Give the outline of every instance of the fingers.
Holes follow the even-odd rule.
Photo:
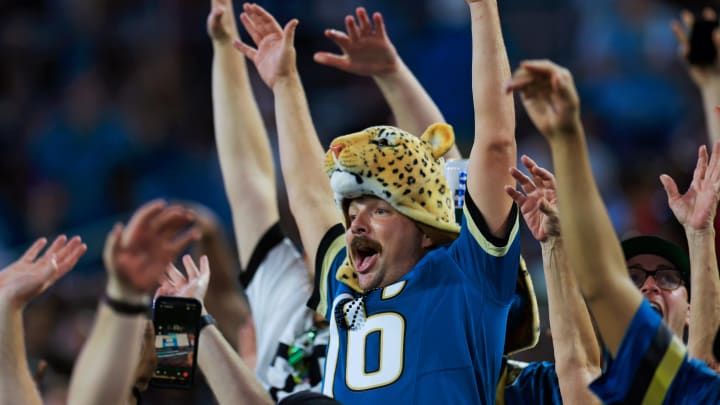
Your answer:
[[[294,45],[294,41],[296,28],[300,22],[296,19],[291,19],[285,26],[283,30],[284,34],[284,45],[287,47],[291,47]]]
[[[197,227],[192,227],[191,229],[183,233],[173,240],[166,243],[165,247],[167,252],[169,256],[175,257],[183,250],[192,242],[201,238],[202,235],[200,231]]]
[[[353,16],[349,15],[345,17],[346,32],[352,41],[356,41],[360,39],[361,33],[357,25]]]
[[[174,264],[170,263],[167,267],[165,274],[166,279],[168,280],[169,284],[177,288],[179,288],[184,285],[187,281],[184,275],[180,271]]]
[[[693,174],[692,185],[699,186],[704,179],[707,168],[708,156],[707,149],[705,145],[701,145],[698,150],[698,158],[695,169]]]
[[[77,263],[82,256],[87,250],[87,245],[83,243],[79,236],[75,236],[64,246],[57,252],[56,257],[57,272],[56,277],[59,277],[70,271]]]
[[[351,45],[352,41],[351,40],[346,33],[333,29],[327,29],[324,33],[326,37],[333,41],[334,43],[342,49],[344,53],[347,53],[347,48]]]
[[[671,23],[671,29],[679,44],[684,47],[686,46],[688,41],[687,34],[685,30],[679,21],[673,20]]]
[[[702,11],[702,17],[706,20],[712,21],[713,20],[717,19],[717,15],[714,9],[710,7],[705,7]]]
[[[669,202],[673,201],[680,197],[677,186],[674,180],[669,176],[664,174],[660,176],[660,180],[666,192]]]
[[[174,233],[187,226],[195,219],[195,214],[191,211],[184,207],[179,205],[173,205],[165,208],[149,225],[149,227],[152,232],[159,233],[163,232]]]
[[[190,255],[185,254],[182,259],[186,272],[188,276],[188,282],[192,282],[200,277],[200,271]]]
[[[212,37],[224,34],[222,22],[222,18],[226,11],[225,7],[221,6],[213,6],[208,16],[207,23],[209,31]]]
[[[243,7],[244,13],[250,20],[257,33],[261,38],[267,35],[281,32],[281,27],[273,16],[262,7],[256,4],[244,3]]]
[[[316,52],[313,57],[314,61],[320,64],[342,70],[346,70],[349,66],[349,61],[345,56],[339,55],[334,54],[326,52]]]
[[[516,168],[511,168],[510,173],[515,180],[519,183],[523,191],[526,195],[531,193],[536,190],[536,186],[534,182],[527,176]]]
[[[38,239],[27,249],[23,255],[20,260],[26,262],[33,262],[37,257],[40,252],[45,246],[47,243],[47,239],[43,237]]]
[[[691,12],[687,10],[683,10],[681,13],[681,20],[685,27],[689,29],[694,23],[694,16]]]
[[[166,202],[162,200],[153,200],[143,205],[134,213],[121,237],[120,243],[127,244],[137,230],[145,226],[146,224],[151,222],[156,216],[162,212],[166,205]]]
[[[356,9],[356,13],[359,24],[360,31],[363,36],[368,36],[373,34],[373,28],[370,19],[364,7],[359,7]]]
[[[53,255],[58,253],[65,245],[67,241],[67,237],[64,235],[59,235],[51,244],[43,254],[41,258],[49,257]]]
[[[519,205],[517,206],[522,206],[523,204],[526,200],[526,196],[511,186],[507,185],[504,188],[505,192]]]
[[[376,11],[373,15],[373,20],[375,27],[375,31],[377,35],[384,37],[388,36],[387,35],[383,18],[381,13]]]
[[[713,179],[717,179],[720,175],[720,140],[715,142],[714,141],[712,153],[710,157],[710,161],[708,165],[708,173],[706,173],[706,177],[709,177]]]
[[[257,50],[245,44],[245,43],[238,39],[237,39],[232,42],[233,47],[244,54],[247,58],[254,61],[257,53]]]
[[[240,14],[240,20],[242,24],[256,45],[260,43],[262,39],[262,35],[260,33],[259,29],[258,29],[248,13],[244,12]]]
[[[530,75],[524,68],[519,68],[513,75],[504,85],[504,92],[507,94],[517,90],[522,90],[535,81],[535,78]]]
[[[209,260],[206,254],[200,257],[200,277],[205,278],[209,281],[210,275],[210,269]]]

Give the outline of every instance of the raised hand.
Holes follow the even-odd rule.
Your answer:
[[[505,87],[507,92],[518,90],[529,116],[541,133],[547,137],[552,137],[559,134],[572,133],[581,126],[579,114],[579,98],[570,72],[566,69],[547,60],[522,61],[519,69],[515,71],[512,77]]]
[[[672,21],[671,28],[678,41],[679,47],[679,53],[682,59],[686,63],[690,77],[698,87],[702,88],[709,84],[714,79],[717,81],[720,77],[720,51],[718,54],[718,58],[714,64],[710,65],[695,65],[687,63],[687,56],[689,52],[689,39],[688,35],[695,23],[695,17],[691,12],[684,10],[681,14],[681,21]],[[702,13],[702,18],[706,20],[717,20],[717,13],[711,8],[705,8]],[[716,29],[713,33],[713,40],[716,49],[720,49],[720,32]]]
[[[273,88],[278,79],[288,76],[297,71],[296,64],[296,54],[294,46],[294,40],[295,30],[298,24],[298,19],[292,19],[282,28],[274,17],[264,9],[256,4],[244,3],[243,8],[244,12],[240,16],[241,21],[256,45],[256,49],[237,39],[232,44],[254,63],[260,76],[269,88]]]
[[[511,174],[520,185],[523,193],[510,186],[506,186],[505,191],[518,205],[528,227],[536,240],[543,242],[552,237],[560,236],[560,229],[557,208],[557,201],[555,179],[552,173],[536,164],[529,156],[523,155],[521,161],[531,175],[532,179],[521,172],[516,168],[511,168]]]
[[[397,71],[400,63],[398,55],[386,32],[382,15],[378,12],[374,12],[372,23],[366,11],[363,7],[356,8],[357,20],[351,15],[345,17],[346,32],[330,29],[325,30],[325,36],[331,40],[342,50],[342,54],[335,54],[327,52],[317,52],[314,56],[314,60],[318,63],[359,75],[372,76],[387,74]]]
[[[71,270],[86,251],[87,247],[78,235],[68,240],[65,234],[57,237],[41,256],[40,253],[47,244],[47,239],[41,238],[35,241],[18,260],[0,271],[0,299],[7,300],[13,305],[19,308],[23,306],[33,298],[46,290],[61,277]]]
[[[707,147],[704,145],[699,148],[697,164],[693,174],[693,178],[689,188],[685,194],[680,194],[676,183],[671,177],[665,174],[660,176],[660,180],[664,187],[668,198],[668,204],[677,219],[684,227],[699,230],[712,228],[720,195],[720,141],[714,144],[711,158],[708,157]]]
[[[210,276],[210,270],[208,258],[204,254],[200,259],[198,267],[190,255],[183,256],[183,262],[187,275],[187,279],[172,263],[168,267],[161,285],[155,296],[173,296],[189,298],[194,298],[203,303],[208,287]]]
[[[211,0],[211,10],[207,19],[207,28],[208,34],[215,42],[224,43],[228,43],[237,37],[237,29],[234,17],[232,2],[227,0]]]
[[[137,210],[125,228],[120,224],[116,225],[107,237],[103,255],[106,268],[112,277],[116,277],[124,287],[128,287],[135,292],[148,293],[156,287],[166,268],[191,241],[200,238],[200,232],[194,228],[186,230],[194,219],[194,214],[189,210],[179,205],[168,205],[162,201],[157,200],[145,204]]]

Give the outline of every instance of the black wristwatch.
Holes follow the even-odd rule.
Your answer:
[[[199,323],[198,330],[198,335],[202,330],[202,329],[209,325],[213,325],[216,324],[216,320],[209,314],[205,314],[201,316]]]

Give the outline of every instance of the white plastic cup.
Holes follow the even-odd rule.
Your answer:
[[[444,174],[453,197],[455,209],[461,209],[464,205],[464,197],[466,192],[467,172],[468,159],[450,159],[445,164]]]

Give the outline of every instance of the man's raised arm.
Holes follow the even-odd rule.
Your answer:
[[[505,185],[513,184],[514,180],[509,173],[509,168],[515,165],[517,152],[515,140],[515,114],[512,94],[507,94],[502,91],[504,83],[510,78],[510,68],[501,30],[500,20],[496,0],[466,0],[470,8],[472,23],[473,58],[472,63],[472,81],[475,117],[475,136],[469,159],[467,189],[484,218],[491,234],[497,237],[504,237],[507,232],[507,222],[512,200],[503,190]]]
[[[275,106],[282,171],[286,186],[290,207],[298,226],[303,244],[311,263],[315,263],[315,258],[320,241],[327,231],[334,225],[342,221],[333,201],[333,195],[328,178],[323,168],[324,153],[313,124],[305,94],[296,65],[296,55],[294,45],[294,36],[298,21],[293,19],[282,28],[275,18],[260,6],[246,3],[240,19],[258,48],[255,49],[237,40],[236,47],[254,62],[263,81],[272,89],[275,96]]]
[[[230,204],[241,265],[246,268],[253,250],[262,236],[279,218],[275,185],[274,165],[266,130],[252,91],[244,57],[233,48],[233,41],[239,38],[231,0],[212,0],[207,30],[212,42],[214,54],[212,68],[212,89],[215,135],[225,187]]]

